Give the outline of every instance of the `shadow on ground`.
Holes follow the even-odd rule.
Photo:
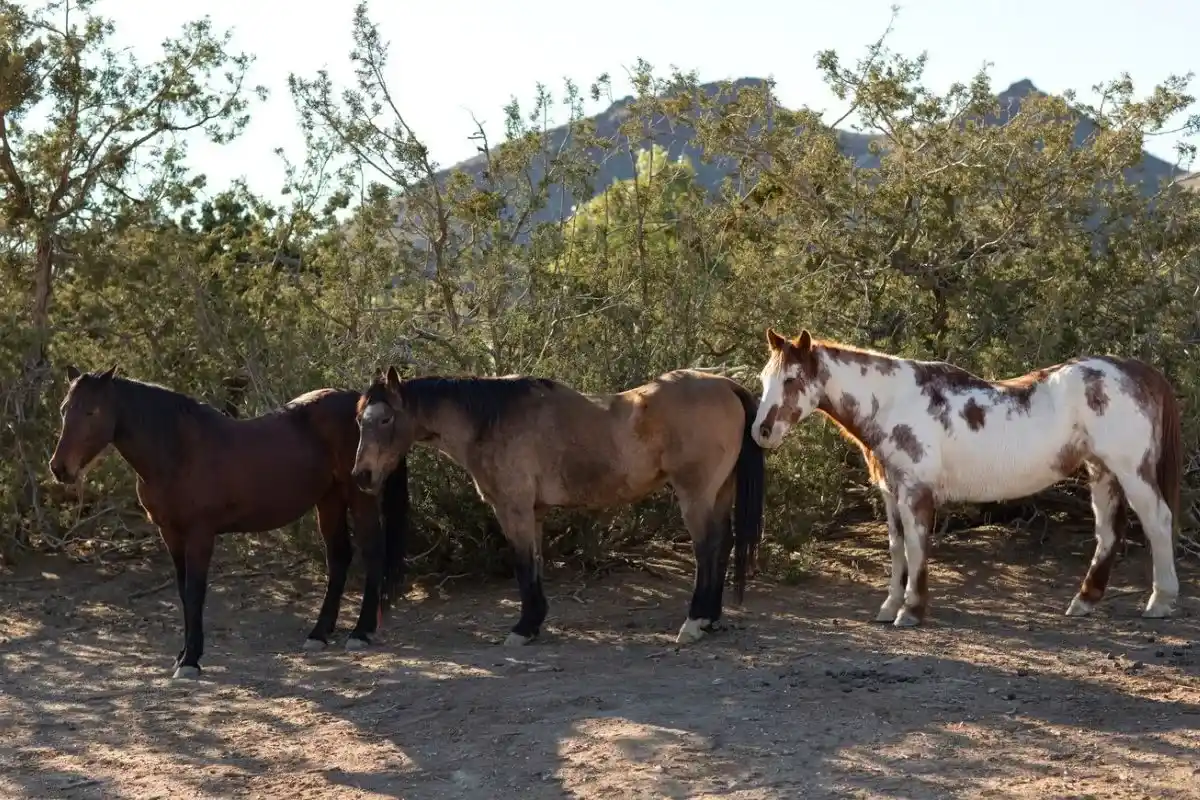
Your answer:
[[[672,641],[686,606],[691,561],[664,550],[647,560],[651,571],[626,571],[589,582],[573,575],[552,576],[549,626],[543,642],[513,652],[496,645],[517,613],[516,590],[507,582],[413,590],[372,652],[351,656],[337,644],[319,655],[298,651],[320,599],[320,585],[302,577],[225,574],[210,593],[205,680],[180,684],[165,677],[179,642],[179,614],[171,592],[129,597],[162,581],[166,571],[107,571],[49,561],[0,580],[6,622],[0,649],[0,792],[23,797],[401,797],[405,798],[710,797],[1175,797],[1194,796],[1200,714],[1200,607],[1186,599],[1176,620],[1146,621],[1137,616],[1148,592],[1147,555],[1134,547],[1119,563],[1111,596],[1089,620],[1065,619],[1061,613],[1085,569],[1091,548],[1074,540],[1055,553],[1007,533],[939,543],[932,578],[933,618],[924,629],[899,630],[870,623],[886,581],[885,536],[875,528],[820,548],[829,575],[794,586],[753,585],[745,608],[730,611],[729,626],[699,645],[678,651]],[[1182,570],[1185,597],[1198,595],[1195,570]],[[340,621],[350,623],[359,596],[350,593]]]

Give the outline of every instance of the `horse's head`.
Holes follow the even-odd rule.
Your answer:
[[[376,379],[359,400],[357,415],[359,430],[359,440],[351,476],[360,489],[370,494],[377,494],[386,479],[396,468],[412,446],[416,437],[416,426],[413,417],[405,410],[401,395],[401,382],[395,367],[389,367],[385,376]]]
[[[113,380],[117,366],[98,374],[83,373],[69,365],[66,372],[71,384],[60,408],[62,423],[57,445],[49,463],[51,474],[61,483],[73,483],[114,440],[117,419],[116,388]]]
[[[779,447],[789,428],[816,410],[823,396],[823,387],[819,378],[819,363],[809,332],[805,329],[797,339],[789,340],[769,328],[766,333],[771,355],[760,375],[763,388],[760,403],[752,431],[753,438],[762,448],[771,449]]]

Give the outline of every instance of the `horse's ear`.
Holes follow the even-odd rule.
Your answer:
[[[104,372],[100,374],[99,378],[103,380],[111,380],[115,376],[119,366],[115,364]]]
[[[68,365],[66,368],[66,373],[69,381],[74,381],[79,378],[82,373],[77,368],[72,365]]]
[[[793,346],[802,353],[806,353],[810,350],[812,342],[810,333],[805,328],[801,333],[793,342]]]
[[[785,349],[788,343],[785,337],[778,334],[772,327],[768,327],[766,334],[767,342],[772,351],[781,351]]]
[[[396,392],[400,392],[401,380],[397,371],[394,365],[388,367],[385,379],[385,384],[389,390]]]

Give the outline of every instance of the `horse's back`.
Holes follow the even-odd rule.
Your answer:
[[[665,374],[645,384],[615,394],[586,395],[559,384],[528,398],[517,426],[507,430],[500,459],[511,468],[506,481],[515,481],[537,463],[539,501],[547,505],[606,506],[634,501],[685,473],[707,478],[719,471],[722,482],[732,469],[739,450],[746,416],[736,383],[720,377],[682,369]]]
[[[318,389],[299,395],[273,411],[253,418],[230,421],[222,450],[235,462],[260,468],[271,464],[276,474],[292,471],[306,473],[326,467],[330,472],[347,476],[352,467],[357,440],[355,413],[358,393],[350,390],[332,389]]]
[[[334,457],[335,471],[347,475],[352,468],[358,437],[356,413],[360,393],[354,390],[323,388],[304,393],[288,402],[284,408],[284,413],[290,416],[291,420],[320,439]]]

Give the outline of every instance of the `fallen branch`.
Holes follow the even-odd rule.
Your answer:
[[[138,599],[157,593],[166,589],[175,583],[175,578],[169,578],[161,583],[149,588],[133,592],[128,595],[128,599],[132,601]]]

